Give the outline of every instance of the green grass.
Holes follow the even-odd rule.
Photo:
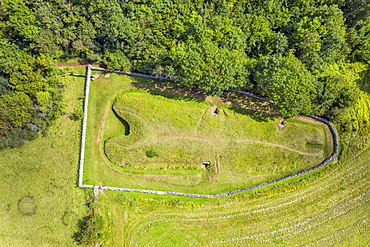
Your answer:
[[[370,135],[370,93],[364,92],[362,90],[359,97],[354,105],[348,111],[344,118],[346,121],[351,122],[352,130],[358,131],[362,134],[366,136],[366,135]]]
[[[97,205],[99,213],[104,217],[105,224],[103,237],[99,243],[105,246],[304,246],[367,246],[370,241],[369,228],[369,192],[370,138],[353,134],[349,137],[341,136],[341,145],[346,147],[338,163],[332,163],[312,173],[271,186],[223,199],[208,200],[170,196],[156,196],[139,193],[129,193],[105,191],[99,194]],[[69,118],[75,108],[82,105],[83,78],[66,77],[65,82],[65,97],[67,115],[63,116],[49,131],[49,135],[31,142],[21,148],[4,150],[0,152],[1,179],[2,183],[0,205],[0,246],[75,246],[72,236],[77,229],[77,223],[85,214],[85,191],[91,195],[93,190],[84,190],[76,188],[77,181],[80,123]],[[101,138],[105,139],[124,133],[125,129],[113,113],[107,111],[105,117],[111,124],[116,123],[116,129],[102,129]],[[131,174],[139,174],[148,172],[132,168]],[[181,170],[171,170],[177,173]]]
[[[253,112],[225,104],[219,104],[219,115],[210,115],[211,102],[167,92],[134,88],[132,85],[155,85],[161,81],[138,79],[120,75],[112,74],[110,79],[102,77],[92,82],[90,90],[88,126],[86,148],[84,183],[129,188],[137,188],[207,194],[212,194],[234,190],[275,179],[291,172],[315,165],[325,158],[327,144],[324,126],[303,122],[298,120],[286,121],[286,128],[280,129],[277,125],[279,118],[262,121],[254,119]],[[206,171],[201,162],[211,162],[211,166]]]
[[[75,246],[76,244],[72,237],[77,228],[77,222],[85,215],[84,198],[84,191],[76,187],[80,138],[80,122],[71,120],[70,116],[76,107],[82,107],[82,100],[78,99],[83,93],[84,78],[66,77],[61,78],[64,82],[64,93],[66,108],[66,114],[59,119],[50,129],[47,136],[33,141],[20,148],[10,149],[0,151],[0,178],[2,185],[0,189],[0,246]]]
[[[105,192],[106,196],[100,195],[99,202],[102,206],[101,212],[109,224],[115,225],[116,232],[104,240],[110,246],[249,246],[300,246],[313,245],[323,246],[327,245],[340,246],[365,246],[370,241],[369,230],[368,199],[370,191],[369,174],[370,154],[368,146],[356,155],[352,156],[344,163],[330,164],[325,168],[301,178],[300,181],[293,181],[226,200],[218,201],[190,201],[160,196],[153,198],[143,195],[135,195],[127,193]]]

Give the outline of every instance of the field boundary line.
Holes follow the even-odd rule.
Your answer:
[[[80,158],[78,180],[78,187],[83,188],[97,189],[114,191],[135,192],[160,195],[170,195],[201,198],[214,198],[230,196],[239,193],[263,187],[273,184],[301,175],[311,172],[323,166],[332,161],[336,161],[336,156],[338,153],[338,147],[339,145],[338,136],[334,126],[327,120],[323,118],[311,115],[307,116],[324,123],[329,127],[333,140],[333,151],[331,155],[317,165],[308,169],[302,170],[277,179],[233,191],[209,195],[185,193],[180,192],[151,190],[114,187],[83,184],[83,175],[85,151],[86,131],[88,112],[88,104],[89,92],[91,77],[91,70],[106,71],[105,69],[95,67],[88,65],[87,67],[85,85],[84,114],[82,128],[81,143]],[[117,71],[109,71],[108,72],[128,75],[141,76],[158,79],[175,80],[168,78],[151,76],[142,74]],[[254,97],[251,93],[249,96]],[[243,91],[236,91],[240,93]]]

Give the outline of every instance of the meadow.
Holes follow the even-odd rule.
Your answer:
[[[59,78],[63,83],[65,112],[43,136],[19,148],[0,150],[0,180],[2,184],[0,191],[1,195],[0,200],[0,246],[12,247],[25,246],[76,246],[73,236],[78,229],[78,222],[86,213],[85,191],[76,187],[77,179],[78,160],[80,141],[81,122],[73,119],[74,113],[82,107],[84,79],[67,76]],[[79,72],[84,74],[84,67]]]
[[[369,230],[369,194],[370,142],[369,137],[354,134],[341,136],[341,151],[338,163],[331,163],[310,174],[272,186],[220,200],[211,200],[106,191],[100,191],[96,205],[99,214],[103,216],[105,226],[99,243],[105,246],[297,246],[367,246],[370,241]],[[78,228],[78,221],[87,214],[86,199],[92,196],[92,190],[76,189],[81,122],[73,119],[74,114],[82,106],[84,78],[64,77],[64,101],[66,105],[65,115],[59,119],[46,136],[31,142],[20,148],[4,150],[0,152],[1,180],[3,184],[0,190],[3,195],[0,200],[0,246],[76,246],[73,236]],[[101,113],[110,122],[104,122],[104,126],[115,126],[115,128],[95,128],[97,135],[90,140],[95,142],[125,133],[126,129],[111,110]],[[110,75],[122,84],[117,88],[118,92],[137,79],[129,77]],[[114,99],[94,102],[95,106],[113,105]],[[99,86],[108,88],[108,79],[101,78]],[[107,162],[105,156],[100,156],[99,162]],[[86,171],[90,176],[93,170],[92,166]],[[75,72],[84,73],[84,69],[74,69]],[[106,170],[100,169],[97,173],[104,174]],[[101,155],[105,149],[101,148],[97,154]],[[110,169],[106,163],[100,163]]]
[[[175,93],[156,90],[154,88],[163,82],[155,80],[132,78],[121,75],[111,74],[108,79],[102,75],[91,84],[90,90],[86,150],[84,183],[118,187],[173,191],[191,193],[212,194],[234,190],[272,180],[285,175],[317,164],[330,154],[331,138],[327,135],[325,126],[296,119],[286,119],[284,129],[279,128],[278,123],[282,118],[277,117],[264,121],[258,120],[253,116],[254,111],[246,111],[242,108],[236,108],[227,101],[218,100],[218,114],[210,114],[214,99],[210,98],[190,97]],[[205,167],[202,162],[210,162],[209,166]]]
[[[287,246],[367,246],[370,240],[369,231],[369,195],[370,191],[369,174],[370,153],[368,147],[360,153],[352,157],[345,162],[340,162],[297,182],[289,183],[261,191],[227,200],[210,202],[204,201],[187,201],[158,197],[153,199],[137,195],[135,196],[106,191],[104,195],[100,195],[100,209],[109,224],[116,226],[110,229],[117,229],[105,241],[111,246]]]

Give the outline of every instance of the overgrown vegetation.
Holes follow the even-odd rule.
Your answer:
[[[244,89],[269,97],[275,101],[275,107],[283,116],[287,117],[309,113],[325,117],[336,122],[342,131],[356,131],[367,134],[370,120],[366,114],[356,113],[361,110],[361,103],[369,101],[369,93],[357,84],[369,68],[370,50],[370,6],[366,0],[346,1],[339,0],[309,1],[286,1],[272,0],[267,3],[253,0],[231,1],[216,0],[212,1],[159,1],[155,0],[107,2],[103,0],[94,1],[88,0],[63,2],[40,0],[5,0],[0,3],[0,89],[0,148],[21,146],[25,140],[35,139],[62,111],[60,100],[60,86],[53,76],[58,72],[51,65],[56,60],[72,61],[105,62],[110,69],[140,72],[179,79],[178,86],[200,89],[211,95],[219,95],[229,88]]]
[[[64,90],[65,115],[56,120],[55,124],[49,128],[48,135],[27,143],[22,147],[0,150],[0,180],[2,181],[0,203],[0,245],[25,247],[30,246],[76,246],[77,242],[72,237],[77,230],[79,220],[85,216],[86,210],[84,203],[84,197],[91,192],[76,188],[76,182],[78,165],[78,157],[80,146],[80,140],[81,122],[69,119],[75,108],[82,108],[82,102],[78,96],[83,93],[84,78],[63,77],[58,79],[63,82]]]
[[[99,243],[99,242],[103,237],[104,225],[105,227],[103,216],[100,214],[98,205],[94,203],[91,197],[88,202],[88,212],[86,216],[79,220],[78,224],[79,228],[77,232],[76,231],[73,237],[80,245],[88,246],[92,246]]]

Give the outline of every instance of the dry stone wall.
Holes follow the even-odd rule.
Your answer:
[[[307,115],[310,117],[321,122],[325,123],[329,128],[331,132],[333,140],[334,145],[332,154],[326,159],[319,164],[311,168],[307,169],[285,176],[281,178],[263,183],[248,187],[233,191],[211,195],[196,194],[167,191],[148,190],[142,189],[121,188],[117,187],[102,186],[98,186],[99,189],[115,191],[135,192],[151,194],[162,195],[170,195],[191,197],[204,198],[213,198],[224,197],[247,191],[259,188],[280,182],[288,179],[294,177],[309,173],[319,168],[336,159],[336,155],[338,154],[338,148],[339,144],[338,135],[333,125],[327,120],[323,118],[311,115]],[[106,70],[101,68],[89,66],[87,68],[86,85],[85,92],[84,115],[82,134],[80,163],[79,176],[79,188],[89,188],[96,189],[96,185],[86,185],[82,184],[83,169],[84,161],[84,151],[86,132],[87,109],[88,105],[89,87],[90,82],[91,70],[105,71]],[[155,77],[136,73],[132,73],[117,71],[109,71],[110,73],[114,73],[130,75],[141,76],[152,78],[161,79],[168,79],[170,78]],[[241,93],[270,103],[273,101],[247,92],[230,89],[228,90],[231,91]]]

